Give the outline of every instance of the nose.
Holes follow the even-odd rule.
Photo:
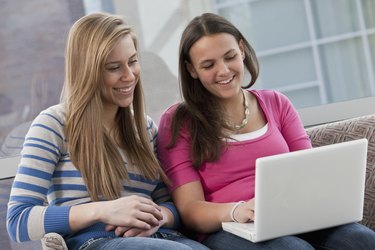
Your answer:
[[[229,73],[230,72],[229,67],[225,61],[221,61],[219,62],[218,62],[217,66],[219,76],[220,75],[225,75]]]
[[[135,77],[135,76],[132,70],[129,66],[125,66],[123,69],[121,77],[122,82],[123,81],[134,81]]]

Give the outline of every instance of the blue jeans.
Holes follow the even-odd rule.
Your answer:
[[[164,250],[170,249],[177,250],[208,250],[208,248],[196,241],[187,238],[181,234],[177,232],[169,233],[158,232],[149,237],[130,237],[106,238],[92,239],[83,244],[80,250],[85,250],[116,249],[137,250],[141,249]]]
[[[254,243],[224,231],[220,231],[211,235],[202,242],[203,244],[212,249],[217,250],[223,250],[234,249],[238,250],[245,249],[253,249],[258,250],[262,249],[273,250],[287,249],[296,250],[314,249],[335,250],[364,250],[375,249],[375,232],[368,228],[358,223],[353,223],[332,228],[312,232],[293,236],[286,236],[258,243]]]

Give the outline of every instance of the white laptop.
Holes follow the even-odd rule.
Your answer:
[[[254,242],[267,240],[282,236],[299,234],[362,220],[367,156],[367,139],[357,140],[271,156],[256,159],[255,200],[255,213],[254,222],[250,223],[223,222],[222,226],[224,230]]]

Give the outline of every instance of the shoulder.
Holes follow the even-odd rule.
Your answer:
[[[261,89],[263,90],[251,90],[250,92],[259,97],[263,100],[276,101],[280,101],[280,100],[284,101],[289,99],[282,93],[278,91],[274,90],[270,90],[266,89],[265,90]]]
[[[54,120],[59,123],[62,124],[64,124],[65,120],[65,114],[66,116],[65,108],[64,104],[59,104],[52,106],[40,112],[40,113],[37,117],[37,119],[48,120]]]
[[[258,100],[262,102],[268,106],[270,105],[273,106],[275,105],[280,106],[290,105],[291,103],[287,96],[284,94],[278,91],[274,90],[251,90],[250,92],[256,96]]]
[[[164,116],[168,117],[173,116],[177,109],[180,105],[182,103],[176,103],[174,104],[165,110],[162,114],[162,116]]]
[[[38,127],[42,127],[55,131],[62,131],[65,124],[65,109],[63,104],[58,104],[53,106],[52,106],[40,112],[40,113],[33,121],[31,126],[33,127],[37,126]]]
[[[27,133],[26,138],[39,138],[36,140],[46,142],[51,145],[53,144],[55,149],[59,149],[60,152],[66,152],[65,144],[66,140],[64,128],[65,124],[65,113],[64,108],[61,104],[57,104],[59,105],[52,106],[42,111],[33,121]]]
[[[181,103],[176,103],[171,106],[164,111],[161,116],[160,121],[159,127],[166,124],[170,124],[176,111],[180,104]]]

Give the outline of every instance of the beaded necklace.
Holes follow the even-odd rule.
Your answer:
[[[233,129],[237,131],[245,127],[248,123],[248,117],[250,112],[249,109],[246,97],[245,96],[244,91],[242,91],[243,97],[243,104],[244,110],[243,117],[244,117],[241,123],[237,125],[233,125]]]

